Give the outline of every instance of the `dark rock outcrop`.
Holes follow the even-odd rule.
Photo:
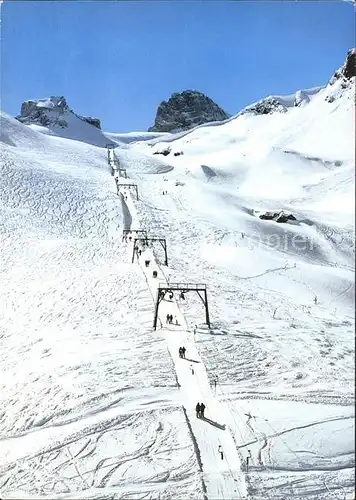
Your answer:
[[[48,99],[34,100],[29,100],[22,103],[21,108],[21,113],[19,117],[23,119],[33,116],[39,116],[43,114],[46,109],[58,110],[59,112],[63,112],[70,109],[69,108],[65,99],[64,96],[58,97],[53,96]]]
[[[257,103],[247,107],[244,111],[250,113],[261,115],[271,114],[275,112],[279,112],[283,113],[287,111],[287,108],[276,99],[271,97],[268,97],[257,102]]]
[[[171,153],[171,147],[167,147],[163,149],[160,149],[154,152],[153,154],[158,155],[156,154],[161,154],[165,156],[166,156]]]
[[[275,219],[277,223],[285,223],[291,220],[294,221],[296,221],[297,220],[295,216],[292,214],[286,214],[282,212],[281,212],[276,219]]]
[[[77,116],[85,121],[91,125],[92,125],[100,130],[101,130],[101,124],[100,119],[96,118],[89,117],[85,117],[77,115]]]
[[[64,128],[68,127],[68,116],[71,114],[93,126],[101,130],[100,120],[96,118],[80,116],[72,111],[69,107],[64,96],[52,96],[46,99],[30,100],[24,102],[21,107],[21,114],[15,117],[17,120],[25,124],[35,124],[47,127],[55,127]]]
[[[347,54],[347,58],[342,70],[343,74],[347,79],[351,79],[351,78],[356,76],[356,48],[349,50]]]
[[[343,66],[336,71],[333,75],[329,82],[330,85],[333,85],[336,81],[341,79],[348,80],[356,76],[356,48],[351,48],[347,53],[346,60]]]
[[[331,78],[328,83],[328,89],[329,91],[324,100],[331,103],[342,96],[346,90],[347,93],[354,85],[354,79],[356,75],[356,49],[354,48],[347,52],[346,59],[342,67],[341,67],[335,72]]]
[[[296,217],[292,214],[286,214],[286,213],[282,211],[280,212],[264,212],[266,213],[260,215],[259,218],[263,220],[273,220],[278,223],[285,223],[289,221],[297,221]]]
[[[215,121],[221,121],[231,117],[223,110],[211,99],[202,93],[194,90],[186,90],[180,93],[173,93],[168,101],[163,101],[158,107],[154,125],[148,129],[154,132],[169,132],[173,133],[188,130],[202,124]]]

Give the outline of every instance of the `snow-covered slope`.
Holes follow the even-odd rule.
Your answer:
[[[151,140],[158,138],[166,137],[170,135],[169,133],[151,132],[143,131],[145,132],[138,132],[118,133],[114,133],[104,132],[105,136],[111,141],[117,144],[122,147],[123,146],[134,142]]]
[[[222,125],[195,128],[185,136],[165,138],[138,145],[143,152],[158,153],[165,150],[169,140],[169,161],[178,169],[186,171],[193,177],[207,180],[215,185],[228,183],[239,196],[258,197],[263,196],[271,200],[278,199],[277,205],[291,205],[308,210],[319,207],[331,215],[335,210],[335,203],[338,203],[338,211],[348,215],[348,222],[352,223],[354,204],[353,186],[354,152],[354,82],[350,81],[345,88],[343,81],[338,81],[315,93],[306,107],[294,107],[284,113],[258,114],[248,112],[249,108]],[[266,209],[277,208],[274,201],[267,203]],[[174,156],[174,152],[183,152],[181,156]],[[286,104],[294,99],[283,99]]]
[[[253,103],[245,108],[235,115],[223,121],[211,122],[195,127],[189,130],[169,135],[163,138],[157,138],[153,140],[149,140],[149,145],[154,145],[163,142],[172,142],[182,138],[200,129],[213,127],[213,128],[225,125],[228,123],[233,122],[238,118],[246,114],[253,115],[264,115],[276,113],[284,113],[295,108],[305,107],[317,97],[325,94],[326,87],[320,86],[309,89],[298,90],[294,93],[286,95],[271,95]],[[330,91],[330,87],[328,87],[326,92],[331,94],[335,93],[334,89]],[[338,82],[337,89],[342,85]]]
[[[168,144],[137,141],[110,153],[110,167],[105,150],[85,143],[40,133],[2,113],[1,120],[0,231],[1,245],[0,276],[0,408],[0,498],[146,498],[328,500],[345,497],[354,491],[354,141],[353,82],[336,81],[312,95],[307,104],[268,114],[244,113],[219,126],[200,127],[169,142],[172,151],[167,157],[152,154]],[[151,328],[158,283],[206,283],[211,325],[207,328],[201,300],[193,291],[160,303],[157,332]],[[162,265],[162,247],[139,247],[143,254],[132,264],[133,244],[122,240],[122,230],[132,228],[167,238],[168,266]],[[134,183],[138,185],[139,201],[129,187],[120,186],[119,196],[110,171],[118,162],[130,178],[118,177],[120,184]],[[297,220],[284,223],[259,218],[266,210],[293,213]],[[194,407],[198,401],[206,404],[205,419],[197,419]],[[178,357],[178,347],[186,346],[186,360]],[[174,315],[173,324],[166,324],[166,314]]]

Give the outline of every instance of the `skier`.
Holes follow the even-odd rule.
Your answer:
[[[180,297],[182,300],[185,300],[185,297],[183,292],[181,292]]]
[[[182,352],[182,347],[179,347],[179,357],[182,358],[183,357]]]
[[[170,324],[174,323],[173,322],[173,316],[171,313],[170,318]]]
[[[200,415],[203,419],[204,418],[204,414],[206,406],[205,407],[204,403],[201,403],[200,406]]]
[[[221,459],[222,461],[224,457],[223,451],[221,445],[219,445],[218,448],[218,452],[220,453]]]
[[[168,313],[166,316],[166,322],[168,325],[170,317],[170,316]]]
[[[182,354],[182,358],[186,359],[185,358],[186,349],[184,346],[181,348]]]
[[[178,321],[177,317],[175,317],[175,324],[178,325],[179,324]]]
[[[170,293],[169,298],[171,301],[173,298],[173,293]]]
[[[198,403],[197,402],[196,409],[196,414],[197,418],[200,418],[201,416],[201,405]]]

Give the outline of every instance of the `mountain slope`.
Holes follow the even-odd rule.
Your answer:
[[[125,147],[129,144],[135,142],[141,141],[145,141],[155,139],[158,137],[168,136],[169,134],[165,133],[155,132],[138,132],[118,133],[114,133],[104,132],[104,135],[111,141],[115,143],[121,147]]]
[[[307,104],[265,114],[245,112],[221,125],[202,126],[184,135],[132,143],[114,153],[130,178],[119,177],[120,184],[135,183],[138,187],[139,201],[129,187],[121,186],[118,195],[105,150],[90,144],[41,133],[1,113],[0,235],[2,246],[0,265],[0,315],[1,407],[6,409],[0,420],[0,496],[6,498],[180,498],[225,498],[330,500],[350,494],[354,488],[354,199],[353,80],[341,77],[311,96]],[[164,299],[159,307],[158,330],[151,329],[158,283],[206,284],[211,324],[208,329],[202,301],[194,291]],[[123,242],[122,230],[132,227],[166,239],[169,266],[162,265],[163,253],[161,246],[142,247],[141,258],[134,255],[133,241]],[[280,210],[294,214],[297,220],[261,219],[259,215]],[[206,403],[205,419],[195,417],[196,402]],[[170,145],[171,151],[166,157],[152,154]],[[178,323],[166,324],[166,313],[175,314]],[[186,360],[178,357],[178,347],[187,346]]]
[[[73,112],[69,107],[64,97],[53,97],[49,98],[27,101],[22,104],[20,115],[16,117],[20,122],[26,124],[31,128],[42,133],[84,142],[97,146],[102,147],[111,142],[102,132],[100,126],[100,120],[95,118],[81,116]]]
[[[2,137],[0,191],[1,262],[0,317],[0,355],[3,374],[0,394],[1,406],[7,410],[1,421],[0,472],[0,495],[28,496],[32,494],[61,497],[71,491],[85,498],[110,487],[110,480],[125,475],[127,479],[116,489],[124,495],[137,491],[176,494],[189,491],[198,498],[201,492],[197,463],[182,409],[178,406],[174,390],[174,376],[162,342],[151,334],[147,327],[151,305],[150,296],[145,290],[145,281],[138,270],[132,270],[121,242],[121,229],[125,226],[126,202],[117,197],[104,150],[81,142],[40,134],[4,114],[2,118]],[[176,474],[177,478],[160,483],[168,462],[169,474]],[[84,464],[89,464],[88,472],[76,476]],[[125,470],[127,462],[135,464],[132,474]],[[166,446],[176,451],[167,455]],[[134,470],[141,470],[139,480]],[[134,327],[138,309],[140,316]],[[151,465],[144,462],[152,457]]]
[[[354,79],[347,82],[339,80],[314,93],[306,106],[289,108],[285,113],[278,112],[260,115],[250,111],[253,105],[226,122],[222,124],[198,127],[184,134],[159,139],[138,145],[142,151],[154,153],[165,151],[169,142],[169,160],[176,168],[189,172],[190,176],[207,180],[215,184],[229,182],[240,195],[253,197],[266,195],[272,199],[281,199],[283,203],[298,205],[298,200],[311,208],[323,197],[323,203],[326,213],[335,211],[334,202],[338,200],[341,212],[349,214],[348,222],[353,217],[354,113]],[[340,187],[335,190],[331,188],[333,177]],[[174,152],[184,152],[182,156],[174,156]],[[288,102],[295,101],[289,96]],[[210,178],[206,173],[210,168]],[[318,188],[320,194],[315,196]]]

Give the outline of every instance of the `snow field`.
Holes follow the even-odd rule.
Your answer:
[[[216,207],[223,208],[223,203],[213,205],[201,196],[208,189],[199,184],[199,199],[196,183],[179,182],[183,188],[176,184],[183,171],[180,158],[168,160],[177,165],[164,175],[164,182],[153,181],[146,173],[152,173],[156,159],[152,157],[152,167],[147,165],[147,159],[132,162],[132,169],[145,185],[143,197],[144,208],[139,211],[144,228],[156,227],[170,234],[170,266],[167,271],[171,282],[200,282],[203,274],[208,285],[212,317],[227,318],[218,322],[208,332],[200,325],[198,332],[199,349],[210,373],[219,375],[227,391],[223,397],[229,399],[243,393],[249,401],[260,396],[284,400],[279,413],[282,418],[284,405],[293,399],[303,406],[307,402],[329,403],[347,405],[353,403],[353,372],[354,352],[352,344],[354,289],[350,272],[353,261],[354,248],[349,244],[353,230],[333,218],[335,235],[340,234],[342,243],[346,234],[346,243],[340,253],[340,246],[330,244],[326,238],[330,233],[330,226],[320,224],[321,231],[313,234],[313,238],[320,240],[321,249],[313,250],[307,258],[304,252],[292,253],[292,260],[285,250],[281,255],[259,241],[255,245],[250,232],[241,240],[241,231],[217,228]],[[321,433],[337,436],[339,432],[345,434],[349,457],[338,466],[314,482],[313,464],[306,463],[303,484],[299,489],[294,487],[288,463],[281,467],[288,471],[280,481],[275,483],[277,498],[297,498],[308,494],[310,498],[334,498],[339,479],[348,489],[352,484],[352,456],[351,433],[354,425],[352,409],[349,424],[335,424],[335,428],[319,422]],[[180,303],[191,329],[202,306],[190,299],[189,306]],[[257,219],[252,227],[260,231],[269,226],[275,232],[276,226]],[[225,304],[217,309],[217,303],[223,294]],[[236,315],[236,295],[242,302]],[[232,213],[224,213],[224,222],[229,222]],[[124,154],[125,167],[131,168],[128,157]],[[168,187],[169,196],[162,196],[162,188]],[[279,449],[279,459],[288,462],[283,453]],[[243,289],[236,285],[236,277],[243,282]],[[291,349],[291,336],[299,350]],[[294,228],[280,228],[276,229],[287,233]],[[186,255],[182,248],[182,244],[190,246]],[[263,486],[261,496],[266,497],[267,486]],[[246,217],[239,211],[239,223]],[[318,304],[313,304],[312,298],[318,296]],[[202,246],[201,240],[214,242]],[[175,210],[174,220],[168,216]],[[145,196],[151,186],[152,194]],[[271,263],[265,260],[270,253]],[[251,227],[244,225],[243,229],[248,231]],[[258,339],[263,339],[261,350]],[[251,491],[256,492],[251,480]],[[237,277],[236,270],[244,274]],[[228,380],[235,380],[231,387]],[[256,308],[260,317],[256,319]],[[256,252],[262,255],[256,258]],[[251,259],[249,272],[249,254]]]
[[[64,160],[59,157],[46,171],[46,154],[23,164],[10,147],[3,152],[1,198],[2,224],[1,299],[0,331],[1,349],[1,408],[0,481],[1,497],[45,497],[100,496],[104,488],[113,488],[117,495],[147,494],[154,498],[159,490],[161,498],[189,494],[198,499],[202,486],[196,475],[198,466],[182,412],[174,391],[175,381],[163,341],[153,337],[147,325],[151,312],[150,298],[141,276],[126,260],[120,238],[124,220],[112,181],[104,164],[105,156],[101,150],[101,170],[95,168],[98,161],[93,154],[92,174],[88,175],[89,158],[80,166],[67,164],[67,148],[63,142]],[[166,457],[174,453],[174,463]]]
[[[117,196],[105,150],[83,142],[46,135],[1,114],[2,168],[0,192],[1,261],[0,318],[1,401],[0,436],[0,497],[6,498],[102,498],[262,498],[330,500],[352,494],[354,487],[353,458],[354,396],[354,153],[350,138],[354,129],[352,92],[336,85],[310,94],[310,103],[284,113],[265,116],[239,115],[218,126],[211,124],[186,133],[142,141],[148,136],[112,137],[126,146],[115,149],[120,162],[139,189],[139,202],[124,188]],[[153,310],[157,281],[176,282],[206,282],[212,326],[206,329],[201,301],[190,292],[185,300],[161,303],[159,330],[152,332]],[[141,256],[139,264],[131,264],[132,248],[121,241],[122,229],[138,227],[167,238],[169,267],[161,266],[161,249]],[[297,224],[279,224],[257,218],[265,210],[285,210],[297,215]],[[206,420],[196,418],[194,407],[199,400],[206,402]],[[164,158],[151,154],[168,144],[173,153]],[[167,310],[178,318],[178,325],[165,325]],[[178,357],[179,345],[187,346],[187,360]],[[148,254],[151,260],[149,269],[141,265]],[[226,458],[220,459],[218,445],[222,445]],[[158,279],[152,279],[153,264],[158,271]],[[185,154],[174,158],[174,150]]]
[[[177,335],[174,336],[173,337],[170,330],[174,330],[176,334],[181,331],[181,326],[177,326],[173,325],[164,326],[164,320],[165,316],[164,312],[167,309],[163,307],[163,312],[161,309],[161,324],[164,329],[161,333],[165,335],[165,330],[168,329],[168,334],[166,335],[167,341],[171,345],[173,346],[173,349],[169,349],[173,358],[175,357],[176,361],[181,362],[182,360],[178,358],[177,354],[179,345],[184,345],[188,346],[187,353],[196,352],[195,347],[191,343],[192,338],[192,334],[186,334],[185,338],[180,335],[177,338]],[[181,392],[188,403],[190,408],[194,408],[194,397],[198,391],[203,394],[199,385],[193,389],[192,382],[189,383],[189,391],[187,395],[184,392],[185,379],[188,375],[192,376],[196,375],[197,371],[194,363],[193,367],[191,362],[189,368],[186,368],[185,376],[180,376],[180,367],[176,363],[176,367],[178,378],[178,382],[183,379],[183,388],[180,388]],[[236,423],[236,416],[230,417],[230,426],[234,429],[235,433],[239,433],[239,437],[233,435],[237,442],[239,441],[242,442],[244,437],[243,434],[241,436],[241,428],[244,429],[246,428],[246,424],[243,419],[243,413],[241,416],[241,408],[238,415],[240,420],[240,424]],[[219,482],[215,477],[211,485],[209,480],[204,473],[204,478],[206,481],[208,492],[210,494],[214,497],[214,495],[219,498],[219,494],[222,494],[222,498],[224,498],[227,492],[225,492],[221,489],[215,486],[215,490],[210,488],[214,488],[213,483],[217,484]],[[280,488],[278,495],[285,495],[293,490],[293,494],[302,492],[304,488],[308,488],[307,484],[310,482],[310,476],[305,477],[305,484],[303,484],[303,488],[295,489],[289,487],[282,487],[282,484],[279,484]],[[340,430],[340,426],[336,427],[334,432],[336,437],[338,432],[345,433],[346,429],[349,433],[349,435],[345,434],[346,438],[345,443],[349,444],[350,442],[351,433],[353,428],[353,412],[351,412],[350,417],[351,423],[346,425],[345,429],[341,428]],[[206,439],[202,440],[200,436],[199,437],[199,432],[195,431],[194,427],[193,425],[194,434],[197,439],[199,449],[201,456],[204,456],[204,444],[206,443]],[[323,484],[319,491],[318,496],[321,491],[327,494],[330,493],[330,489],[328,487],[325,483],[325,481],[329,481],[331,480],[329,476],[327,478],[326,476],[318,481],[317,480],[317,484]],[[283,464],[282,469],[286,468],[286,470],[290,471],[290,465],[288,468],[288,463],[287,458],[284,457],[285,453],[278,449],[278,455],[279,459]],[[210,442],[210,454],[213,455],[215,450],[215,455],[218,456],[217,451],[218,443],[221,441],[213,441],[213,447]],[[249,340],[254,337],[257,338],[259,337],[255,334],[251,333],[251,335],[248,334],[248,332],[241,332],[243,337],[244,336]],[[237,492],[234,490],[232,485],[229,485],[229,482],[225,475],[224,480],[226,486],[227,484],[230,489],[230,495],[233,495],[233,492]],[[257,466],[260,465],[265,471],[266,465],[261,460],[259,450],[257,454],[258,455],[260,462]],[[183,325],[183,320],[180,314],[174,314],[178,319],[179,325]],[[160,281],[163,276],[159,274],[157,280],[151,278],[151,282],[155,285],[155,283]],[[341,469],[349,467],[350,461],[348,460],[344,463],[345,464],[341,463]],[[309,486],[309,490],[310,495],[315,494],[316,490],[315,491],[315,485],[312,487]],[[241,355],[241,350],[240,355],[243,359],[239,368],[241,369],[243,364],[245,365],[246,357]],[[351,474],[347,475],[347,469],[346,472],[345,481],[350,485],[350,475]],[[147,257],[147,253],[141,255],[140,261],[143,262]],[[151,275],[152,269],[148,270],[144,268],[142,269],[147,273],[147,277]],[[170,279],[170,281],[192,281],[188,279],[181,280],[183,279]],[[315,391],[323,398],[322,392],[320,387]],[[293,360],[294,366],[295,368],[299,366],[299,362],[297,360]],[[300,462],[297,461],[297,465],[293,466],[297,469],[294,470],[300,470]],[[229,352],[228,346],[224,347],[222,350],[224,353]],[[300,372],[295,372],[296,379],[299,380],[300,378]],[[279,269],[283,271],[289,269],[289,266],[284,266]],[[306,467],[310,471],[314,467],[309,463]],[[274,462],[271,466],[272,469],[280,469],[280,467],[276,467]],[[189,416],[194,420],[194,409]],[[266,367],[272,366],[270,360],[266,363]],[[288,453],[296,455],[291,448]],[[133,225],[136,229],[139,227],[137,222]],[[197,352],[197,356],[191,356],[198,359],[201,359]],[[256,271],[256,266],[254,267],[256,274],[258,278],[258,268]],[[234,365],[233,357],[230,361],[231,365]],[[325,429],[326,425],[324,425],[323,432],[329,432]],[[238,459],[241,468],[241,457],[239,457]],[[245,448],[246,444],[241,444],[240,447]],[[252,484],[254,480],[250,480],[251,488],[253,488]],[[225,258],[226,263],[226,247],[225,249],[225,254],[223,254]],[[246,264],[246,258],[243,258],[244,264]],[[202,443],[202,450],[199,446],[200,443]],[[284,371],[288,372],[290,367],[289,367]],[[236,373],[234,373],[235,377],[231,376],[236,380]],[[247,378],[251,378],[250,376],[243,380],[245,383]],[[164,223],[163,226],[158,224],[158,227],[164,227]],[[220,409],[219,414],[224,414]],[[352,355],[352,351],[348,351],[349,354]],[[224,398],[229,396],[226,394],[224,394]],[[349,457],[352,459],[352,451]],[[282,496],[278,496],[278,498],[286,498]],[[201,336],[200,331],[201,331],[199,328],[199,337]],[[213,421],[218,426],[220,425],[215,421]],[[317,442],[313,445],[318,447]],[[162,310],[162,306],[167,304],[162,303],[161,308]],[[216,352],[214,352],[214,356],[216,359]],[[209,399],[205,394],[207,401],[209,401]],[[244,266],[244,269],[246,273],[246,266]],[[176,308],[174,306],[174,312],[176,312]],[[256,467],[256,463],[251,466]],[[164,199],[165,205],[167,198]],[[293,449],[296,445],[292,444]],[[162,196],[160,201],[164,200]],[[323,422],[318,424],[322,426]],[[211,441],[211,439],[209,436],[208,440]],[[171,308],[168,312],[172,312]],[[259,362],[262,360],[258,359],[257,361]],[[210,395],[211,393],[210,387],[209,389]],[[310,449],[310,445],[306,448]],[[265,486],[263,486],[264,492],[265,490]],[[319,496],[314,497],[319,499]],[[170,271],[170,268],[166,273]],[[273,388],[276,394],[275,388]],[[285,397],[289,397],[286,394]],[[255,440],[258,441],[255,436]],[[236,459],[235,461],[232,463],[236,463]],[[180,301],[180,306],[182,303]],[[265,328],[264,326],[260,328]],[[340,420],[339,418],[335,420]],[[312,453],[308,451],[307,453]],[[209,405],[212,406],[212,403]],[[259,383],[261,382],[259,379]],[[164,182],[163,185],[164,188]],[[211,337],[211,331],[210,334]],[[313,397],[313,395],[310,396]],[[204,459],[203,462],[204,465]],[[268,330],[268,325],[267,328]],[[231,340],[230,343],[231,345]],[[328,346],[329,348],[329,343]],[[219,373],[220,375],[220,370]],[[309,382],[310,384],[310,379]],[[192,396],[193,393],[193,398]],[[224,426],[225,428],[225,423]],[[298,435],[300,438],[299,434]]]

